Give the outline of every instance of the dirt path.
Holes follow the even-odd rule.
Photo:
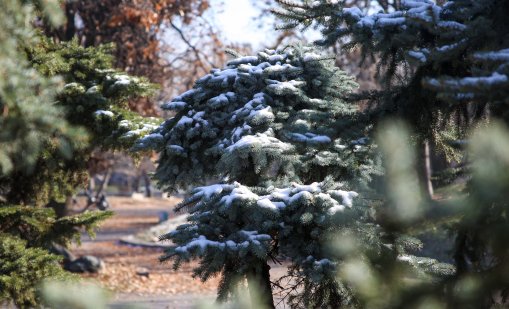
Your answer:
[[[120,243],[120,238],[133,234],[157,224],[161,212],[166,211],[171,214],[173,206],[179,201],[175,199],[135,199],[119,197],[110,197],[109,200],[115,215],[104,223],[93,240],[87,236],[83,237],[81,246],[77,246],[72,250],[75,255],[93,255],[101,258],[105,263],[105,267],[100,273],[83,275],[83,277],[96,280],[103,286],[115,293],[111,308],[124,308],[134,304],[138,308],[191,308],[194,301],[210,300],[214,298],[218,280],[214,278],[205,283],[191,277],[191,270],[194,265],[185,265],[177,271],[173,271],[170,264],[162,264],[157,260],[164,250],[160,248],[150,248],[131,246]]]

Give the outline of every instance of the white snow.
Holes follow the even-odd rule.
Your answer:
[[[207,121],[202,118],[205,114],[204,110],[199,112],[195,112],[192,118],[197,121],[202,122],[208,123],[207,122]]]
[[[257,201],[257,205],[262,208],[272,209],[273,210],[277,210],[278,208],[270,199],[266,198],[262,198]]]
[[[282,61],[286,60],[287,56],[286,54],[276,54],[268,57],[268,61],[272,63],[280,62],[284,62]]]
[[[311,141],[319,143],[330,143],[331,141],[331,140],[328,136],[322,135],[315,135],[317,136],[312,136],[310,139]]]
[[[378,25],[383,26],[398,26],[404,24],[406,20],[405,17],[398,17],[396,18],[380,18],[376,21]]]
[[[227,65],[231,65],[235,66],[237,65],[250,63],[253,64],[257,64],[259,61],[257,56],[243,56],[245,57],[240,57],[235,59],[228,62]]]
[[[272,121],[276,118],[272,112],[272,108],[269,106],[266,107],[258,110],[255,110],[251,111],[248,117],[248,120],[250,124],[258,125],[267,123],[268,122]]]
[[[100,110],[98,110],[94,112],[94,115],[97,116],[105,116],[110,118],[114,117],[114,113],[110,111]]]
[[[167,148],[174,151],[179,152],[184,152],[185,150],[182,146],[173,144],[172,145],[168,145]]]
[[[398,255],[397,259],[404,262],[410,262],[412,261],[412,257],[408,255]]]
[[[332,197],[334,198],[341,197],[342,201],[342,203],[346,206],[351,208],[353,204],[353,198],[357,197],[358,195],[358,193],[353,191],[333,190],[329,192]]]
[[[235,143],[236,142],[243,136],[246,134],[251,134],[251,131],[252,127],[244,123],[241,127],[236,127],[232,132],[231,144]]]
[[[269,240],[272,238],[268,235],[264,234],[258,234],[258,232],[256,231],[248,231],[242,230],[238,232],[243,236],[249,238],[247,239],[251,241],[258,240],[256,241],[265,240]]]
[[[353,145],[365,145],[369,143],[369,138],[367,137],[362,137],[356,140],[354,140],[350,143]]]
[[[288,201],[291,204],[295,203],[298,200],[302,198],[306,200],[310,200],[314,197],[313,196],[310,192],[306,191],[299,191],[299,192],[291,196]]]
[[[293,80],[284,82],[276,81],[272,81],[271,80],[272,84],[267,85],[267,90],[275,94],[280,95],[292,94],[296,94],[300,92],[299,88],[305,86],[307,82],[303,81],[300,81]]]
[[[115,86],[120,85],[125,86],[130,84],[131,82],[130,77],[126,75],[116,75],[112,78],[116,79],[116,80],[114,84]]]
[[[285,143],[274,137],[269,136],[265,133],[256,133],[258,134],[244,136],[238,141],[234,144],[226,148],[229,152],[234,151],[241,149],[250,148],[265,148],[263,147],[275,148],[281,151],[287,151],[293,148],[292,144]]]
[[[234,82],[237,77],[238,73],[237,69],[230,68],[230,69],[221,70],[219,71],[215,71],[214,74],[210,75],[211,76],[209,82],[212,83],[219,85],[224,88],[228,87],[228,82]]]
[[[343,11],[343,14],[348,16],[352,18],[357,21],[364,17],[364,15],[360,9],[356,6],[354,6],[350,8],[343,8],[342,13]]]
[[[324,144],[331,143],[332,141],[330,137],[323,135],[317,135],[313,133],[309,132],[303,134],[299,133],[289,133],[288,135],[291,140],[298,142],[302,142],[314,144]]]
[[[99,87],[97,86],[93,86],[91,87],[88,89],[87,89],[86,93],[91,94],[100,92],[99,91]]]
[[[291,74],[293,73],[302,71],[302,69],[294,66],[290,64],[284,64],[282,65],[278,64],[274,64],[276,65],[269,66],[265,68],[264,68],[262,72],[267,76],[278,74]]]
[[[433,1],[425,0],[403,0],[401,3],[401,10],[388,13],[382,12],[368,15],[363,13],[358,7],[342,8],[341,13],[348,23],[353,23],[357,27],[375,34],[379,34],[383,28],[390,27],[398,27],[403,30],[408,29],[408,25],[415,24],[421,24],[424,22],[432,26],[437,31],[450,31],[460,33],[466,29],[466,26],[456,21],[445,20],[441,20],[442,7],[438,5]],[[416,57],[416,59],[422,60],[422,57]]]
[[[243,201],[255,201],[259,199],[259,196],[250,191],[249,188],[248,188],[237,183],[234,184],[235,187],[231,192],[229,195],[226,195],[221,198],[220,203],[228,207],[230,207],[232,203],[236,200]]]
[[[211,185],[202,187],[198,187],[194,190],[193,191],[197,193],[192,194],[195,196],[204,198],[209,199],[214,195],[215,195],[219,194],[223,192],[223,190],[229,190],[233,187],[232,185],[224,184],[215,184]]]
[[[469,77],[458,79],[445,79],[447,80],[430,79],[428,82],[429,85],[437,87],[447,86],[453,90],[458,90],[464,88],[472,88],[481,90],[489,88],[496,86],[504,85],[509,83],[509,79],[507,75],[505,75],[495,72],[492,75],[483,77]]]
[[[161,134],[157,133],[152,133],[145,136],[138,141],[138,143],[145,144],[146,144],[152,143],[157,142],[155,143],[163,141],[164,137]]]
[[[315,264],[322,266],[327,266],[334,265],[334,263],[330,260],[325,258],[317,261],[315,261]]]
[[[411,57],[417,60],[422,63],[426,63],[427,59],[426,55],[421,51],[409,51],[408,54]]]
[[[504,84],[508,82],[508,76],[497,72],[494,72],[491,76],[483,77],[470,77],[464,78],[459,81],[460,85],[465,86],[481,87],[497,85],[502,84]]]
[[[276,189],[270,194],[271,198],[271,199],[275,199],[284,201],[288,201],[290,197],[292,188],[285,188],[281,189]]]
[[[131,123],[127,120],[123,120],[121,121],[120,121],[118,125],[119,127],[120,128],[129,129],[131,125]]]
[[[209,99],[208,103],[211,107],[215,108],[219,108],[229,103],[229,101],[227,97],[224,93],[219,94],[221,95]]]
[[[174,98],[173,101],[185,101],[185,100],[190,98],[195,95],[195,93],[199,92],[199,89],[191,89],[187,91]]]
[[[81,87],[81,88],[83,87],[79,84],[75,82],[71,82],[73,83],[69,83],[64,85],[64,89],[72,88],[77,87]]]
[[[467,44],[467,39],[465,38],[453,44],[440,46],[441,47],[436,48],[436,51],[440,53],[447,53],[453,51],[460,46],[465,44],[466,42]]]
[[[343,212],[345,210],[345,206],[341,205],[335,205],[328,209],[328,213],[331,215],[333,215],[339,212]]]
[[[215,241],[211,241],[207,239],[204,235],[200,235],[199,237],[194,239],[189,242],[184,246],[180,246],[175,248],[175,252],[181,253],[186,252],[191,249],[197,248],[201,249],[200,250],[202,254],[208,246],[209,247],[224,248],[226,244]]]
[[[205,235],[200,235],[193,239],[183,246],[179,246],[174,249],[176,253],[186,253],[190,250],[197,248],[202,255],[207,248],[212,248],[222,250],[226,249],[233,250],[237,250],[243,248],[248,248],[252,244],[258,246],[263,242],[270,241],[271,237],[266,234],[260,234],[256,231],[251,231],[240,230],[235,235],[245,240],[238,242],[236,242],[230,239],[223,242],[218,241],[214,241],[207,239]]]
[[[175,126],[177,127],[181,127],[187,125],[187,124],[191,124],[193,122],[193,118],[190,118],[186,116],[182,116],[182,117],[177,123]]]
[[[464,31],[467,27],[464,25],[460,23],[453,21],[440,21],[436,24],[441,28],[450,29],[461,31]]]
[[[503,50],[487,52],[479,52],[474,54],[475,59],[479,60],[498,61],[509,61],[509,49],[503,49]]]
[[[187,104],[186,102],[178,101],[172,101],[170,102],[169,102],[162,104],[161,108],[167,110],[175,110],[179,111],[185,108]]]
[[[322,184],[318,182],[314,182],[314,183],[307,185],[301,185],[294,183],[292,183],[293,188],[291,191],[292,193],[296,193],[304,191],[314,193],[318,193],[322,192],[321,185]]]

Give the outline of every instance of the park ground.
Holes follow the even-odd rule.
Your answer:
[[[97,274],[83,274],[82,276],[97,282],[112,293],[111,307],[116,308],[134,307],[139,308],[191,308],[195,302],[214,299],[219,278],[214,278],[204,283],[197,279],[192,278],[192,265],[183,265],[179,270],[173,271],[171,263],[160,263],[158,258],[163,252],[164,248],[156,247],[136,246],[123,243],[121,239],[147,229],[159,223],[161,215],[166,212],[172,216],[174,207],[180,200],[175,198],[143,198],[109,197],[111,209],[116,214],[103,223],[94,239],[87,236],[83,236],[81,245],[75,245],[72,251],[76,256],[91,255],[101,258],[106,266]]]
[[[76,256],[91,255],[101,258],[104,262],[104,268],[97,274],[83,274],[82,277],[96,282],[106,289],[111,292],[110,308],[116,308],[185,309],[192,308],[199,303],[210,303],[214,301],[219,278],[213,278],[205,282],[192,277],[192,268],[197,264],[184,264],[178,271],[172,270],[172,263],[160,263],[158,259],[164,251],[163,247],[127,244],[123,240],[130,236],[142,233],[157,225],[166,212],[169,216],[170,220],[176,216],[173,210],[181,199],[175,198],[139,198],[113,196],[108,198],[114,215],[103,223],[99,229],[95,238],[83,235],[81,245],[76,244],[71,250]],[[287,268],[280,266],[272,266],[271,277],[278,277],[285,274]]]

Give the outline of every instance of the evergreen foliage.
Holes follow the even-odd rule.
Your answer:
[[[20,308],[29,308],[34,306],[38,303],[36,286],[33,282],[40,282],[45,279],[64,280],[72,280],[73,276],[63,271],[58,263],[61,258],[55,255],[51,254],[46,250],[39,248],[27,247],[26,241],[8,234],[0,234],[0,301],[11,300]]]
[[[106,212],[88,212],[81,215],[63,216],[54,212],[64,206],[65,200],[86,178],[86,161],[94,147],[106,149],[125,149],[130,147],[135,139],[151,130],[156,119],[142,119],[126,110],[126,100],[131,96],[148,94],[153,87],[143,79],[131,77],[112,69],[111,46],[95,48],[84,48],[79,46],[76,41],[57,43],[45,38],[31,26],[31,22],[41,17],[55,24],[62,20],[57,1],[28,1],[8,0],[0,3],[0,97],[0,237],[0,302],[13,301],[18,307],[34,307],[40,302],[35,289],[43,279],[63,279],[70,278],[58,264],[59,258],[48,251],[53,244],[68,245],[71,240],[79,240],[82,227],[93,235],[93,228],[112,213]]]
[[[131,75],[147,77],[150,81],[164,86],[155,98],[134,98],[129,101],[130,109],[144,115],[157,115],[161,112],[157,107],[156,101],[179,93],[190,86],[196,78],[209,70],[212,63],[223,63],[225,59],[217,29],[209,23],[207,13],[212,6],[207,0],[75,0],[60,2],[66,18],[66,22],[57,28],[43,23],[44,33],[60,41],[69,41],[76,37],[83,46],[87,47],[113,43],[118,47],[114,51],[114,67]],[[161,39],[171,36],[171,40]]]
[[[495,118],[506,119],[507,89],[508,78],[506,50],[509,45],[507,24],[504,19],[509,3],[504,0],[475,1],[469,0],[449,0],[441,5],[429,0],[404,0],[392,11],[374,13],[363,11],[356,7],[346,7],[346,1],[321,0],[312,2],[292,1],[279,1],[283,7],[274,11],[288,22],[287,26],[309,26],[314,23],[323,27],[324,38],[316,43],[327,46],[340,42],[346,49],[360,47],[365,57],[378,56],[380,72],[384,86],[381,94],[364,96],[374,103],[371,114],[376,120],[390,116],[399,116],[409,122],[422,139],[430,139],[450,156],[455,151],[447,144],[454,138],[463,137],[473,120],[481,118],[488,112]]]
[[[451,232],[457,235],[455,248],[445,248],[453,251],[456,267],[441,263],[432,263],[428,269],[436,273],[449,273],[446,277],[439,276],[429,280],[408,280],[414,271],[407,269],[402,261],[412,264],[416,262],[424,266],[433,260],[426,258],[413,259],[405,255],[383,259],[371,253],[371,247],[363,245],[365,241],[362,234],[354,233],[341,238],[336,250],[342,257],[344,261],[338,272],[340,280],[349,284],[361,308],[494,308],[505,307],[507,303],[507,279],[509,275],[506,264],[508,248],[506,240],[507,222],[505,214],[507,210],[506,194],[508,182],[505,170],[507,164],[508,136],[507,128],[497,123],[486,128],[477,129],[473,134],[468,152],[472,159],[471,180],[468,191],[453,195],[446,201],[435,201],[431,203],[423,199],[408,178],[412,169],[408,167],[398,168],[399,162],[404,161],[411,165],[413,160],[412,152],[408,148],[408,131],[399,123],[384,126],[379,133],[380,148],[384,151],[388,169],[400,169],[399,173],[388,172],[387,196],[397,197],[385,205],[387,215],[377,216],[376,222],[381,234],[385,234],[386,247],[397,246],[398,240],[393,236],[401,232],[429,225],[438,226],[440,221],[454,219]],[[405,207],[403,215],[398,202],[411,207]],[[402,152],[394,150],[405,148]],[[351,246],[344,246],[345,241]]]
[[[11,203],[43,206],[52,201],[63,203],[67,196],[72,195],[78,186],[87,182],[87,162],[94,148],[105,150],[116,150],[129,149],[137,138],[153,130],[158,122],[157,118],[143,118],[128,110],[127,102],[130,97],[150,94],[154,87],[143,78],[131,77],[112,68],[111,45],[106,45],[96,48],[84,48],[75,41],[56,43],[51,39],[40,36],[38,43],[23,46],[31,65],[41,74],[48,78],[61,77],[65,83],[60,91],[56,94],[56,104],[63,112],[62,117],[77,128],[86,129],[78,137],[68,140],[66,145],[67,157],[58,156],[56,144],[53,139],[47,141],[31,172],[27,173],[17,168],[22,164],[14,159],[14,168],[7,176],[0,176],[0,187]],[[75,150],[71,155],[71,148]]]
[[[347,1],[280,1],[282,9],[275,10],[277,14],[287,21],[287,27],[318,25],[323,29],[324,39],[317,44],[330,45],[340,42],[345,48],[360,47],[365,56],[377,56],[380,60],[380,73],[385,83],[380,93],[360,97],[370,99],[373,104],[366,112],[376,121],[392,116],[401,116],[421,138],[433,140],[443,150],[453,150],[447,144],[454,138],[468,138],[468,158],[472,159],[471,167],[464,171],[471,179],[464,193],[445,201],[424,201],[415,186],[408,186],[411,168],[394,169],[390,174],[391,166],[396,167],[413,156],[409,153],[398,158],[389,156],[386,166],[391,187],[387,194],[388,200],[376,222],[387,235],[408,230],[411,225],[437,225],[448,221],[452,227],[451,233],[456,239],[455,246],[451,249],[456,268],[455,274],[444,280],[408,285],[405,270],[397,267],[398,259],[378,260],[367,254],[365,249],[353,249],[340,277],[352,286],[363,308],[398,308],[421,307],[444,308],[490,308],[507,305],[507,246],[505,241],[507,204],[505,200],[507,180],[505,170],[507,151],[507,131],[498,124],[468,136],[471,128],[482,125],[479,119],[499,120],[507,123],[507,105],[509,76],[507,50],[509,42],[509,30],[504,19],[509,6],[509,1],[501,0],[476,1],[466,0],[433,1],[423,0],[402,0],[395,10],[375,12],[347,6]],[[409,141],[401,139],[402,127],[384,127],[380,145],[389,154]],[[392,134],[397,145],[385,142],[391,140],[386,134]],[[403,214],[402,210],[408,213],[404,216],[391,216],[384,213]],[[355,271],[367,274],[360,280]],[[394,239],[389,239],[388,245],[393,245]]]
[[[137,149],[156,148],[161,155],[155,178],[164,189],[171,190],[212,177],[222,180],[216,184],[194,188],[192,195],[179,206],[190,210],[189,222],[160,238],[175,243],[160,260],[175,259],[175,268],[192,259],[201,260],[194,274],[204,280],[221,273],[222,278],[218,294],[220,300],[227,299],[240,278],[247,277],[251,287],[261,289],[264,306],[273,307],[271,294],[267,261],[287,259],[291,262],[289,277],[295,279],[290,301],[293,307],[319,308],[355,305],[357,301],[347,285],[335,279],[341,258],[326,247],[332,236],[357,231],[363,235],[376,256],[406,255],[405,263],[429,276],[451,274],[451,269],[435,271],[440,262],[430,259],[425,263],[405,251],[419,246],[418,240],[398,236],[398,246],[386,248],[383,233],[371,221],[366,201],[360,200],[353,206],[358,193],[351,189],[367,194],[367,185],[374,174],[379,174],[374,145],[365,137],[370,127],[362,127],[357,109],[343,99],[353,91],[355,83],[333,64],[332,60],[310,47],[291,46],[278,50],[266,50],[255,56],[239,57],[229,62],[226,68],[214,71],[197,81],[195,87],[166,104],[165,108],[179,111],[176,116],[165,121],[156,131],[140,140]]]
[[[0,82],[0,108],[2,116],[0,122],[2,129],[0,133],[0,167],[3,174],[12,171],[14,164],[13,160],[17,159],[16,168],[27,171],[32,168],[42,147],[42,140],[53,138],[56,148],[62,152],[64,147],[68,140],[75,137],[65,122],[58,121],[62,115],[61,110],[51,105],[56,80],[46,79],[29,65],[28,61],[24,55],[20,53],[22,43],[28,44],[35,43],[36,39],[33,35],[33,29],[26,27],[26,21],[35,18],[35,7],[28,5],[24,5],[18,0],[3,1],[0,16],[0,36],[1,40],[0,57],[1,76],[3,76]],[[18,156],[24,151],[25,156]],[[45,102],[45,104],[38,104],[38,102]]]
[[[345,102],[344,97],[356,86],[352,79],[333,67],[332,60],[320,55],[306,47],[289,47],[277,52],[268,50],[255,56],[240,57],[229,62],[225,69],[216,69],[196,82],[195,87],[165,104],[162,108],[179,111],[177,116],[169,119],[156,131],[140,141],[138,148],[149,147],[161,150],[161,158],[156,177],[165,189],[170,190],[192,183],[200,183],[207,177],[227,177],[251,186],[287,183],[294,181],[305,183],[323,180],[327,176],[350,185],[368,182],[375,164],[368,154],[372,147],[361,147],[370,143],[364,137],[366,128],[358,128],[355,124],[357,108]]]

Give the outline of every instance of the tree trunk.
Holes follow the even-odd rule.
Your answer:
[[[109,183],[110,178],[112,174],[112,169],[110,168],[108,168],[104,176],[100,186],[97,192],[96,193],[96,198],[98,198],[103,192],[106,188]]]
[[[95,180],[94,175],[89,175],[89,181],[88,190],[91,192],[95,191]]]
[[[53,208],[57,217],[57,218],[61,218],[67,216],[71,214],[71,210],[73,206],[73,197],[71,196],[67,196],[65,201],[64,203],[55,201],[56,200],[52,200],[48,203],[47,207]]]
[[[150,178],[145,170],[143,170],[142,173],[142,177],[144,181],[145,189],[145,196],[148,197],[152,197],[151,185]]]
[[[264,261],[260,261],[257,265],[253,267],[251,271],[248,275],[248,283],[251,300],[252,304],[256,304],[262,308],[267,309],[275,309],[273,298],[271,285],[270,280],[270,266]]]
[[[432,171],[430,153],[430,145],[428,140],[423,141],[423,146],[422,167],[423,167],[422,172],[423,180],[428,198],[432,198],[434,193],[432,181],[431,182],[432,175]]]

